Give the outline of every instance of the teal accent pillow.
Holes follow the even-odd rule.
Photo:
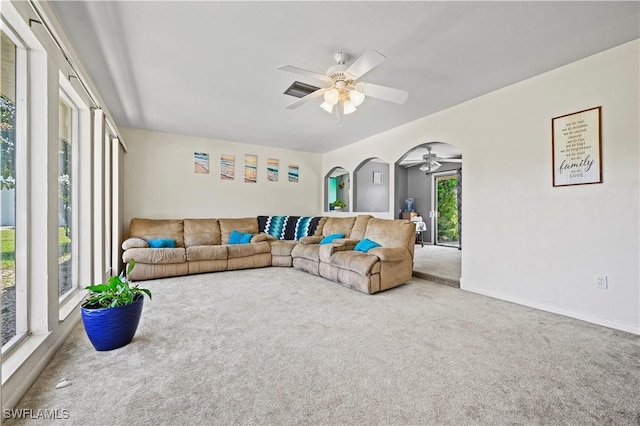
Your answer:
[[[228,244],[245,244],[250,243],[253,234],[248,233],[244,233],[234,230],[232,230],[229,239]]]
[[[355,251],[368,252],[371,248],[381,247],[381,245],[374,241],[365,238],[359,242],[358,242],[354,248]]]
[[[161,239],[152,239],[147,241],[148,244],[150,248],[174,248],[176,247],[175,240],[171,239],[165,239],[159,238]]]
[[[333,241],[337,239],[344,238],[345,235],[343,234],[332,234],[327,236],[326,236],[321,240],[319,244],[329,244],[333,242]]]

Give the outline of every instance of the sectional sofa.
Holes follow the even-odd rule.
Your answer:
[[[371,294],[397,286],[411,279],[415,239],[415,224],[405,220],[378,219],[368,215],[354,217],[317,217],[265,216],[237,218],[177,219],[157,219],[135,218],[131,220],[128,238],[122,243],[124,263],[134,258],[136,265],[129,279],[141,280],[201,273],[273,266],[288,267],[323,277],[362,292]],[[378,246],[364,251],[359,247],[371,242]]]

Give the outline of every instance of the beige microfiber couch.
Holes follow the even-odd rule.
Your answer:
[[[291,253],[294,268],[300,270],[316,275],[320,275],[319,270],[321,241],[324,237],[335,234],[342,234],[346,237],[335,241],[331,246],[335,247],[339,246],[343,249],[352,249],[363,238],[366,227],[369,220],[372,216],[366,215],[361,215],[356,217],[349,217],[339,218],[331,217],[326,220],[319,236],[314,236],[304,237],[300,239],[300,243],[294,247]]]
[[[262,267],[271,266],[271,248],[266,235],[258,233],[257,218],[219,219],[151,219],[133,218],[131,222],[129,232],[130,237],[123,242],[123,262],[135,259],[136,265],[130,277],[133,281],[198,273]],[[227,244],[232,230],[254,234],[249,244]],[[176,248],[149,248],[147,241],[162,238],[175,240]]]
[[[328,218],[322,232],[324,236],[339,234],[349,235],[348,238],[334,240],[332,244],[319,244],[322,237],[303,237],[292,252],[294,268],[326,278],[362,292],[371,294],[397,286],[411,279],[412,274],[415,239],[415,224],[407,221],[379,219],[368,216],[359,216],[355,218]],[[365,237],[381,245],[366,252],[354,251],[355,244]],[[347,219],[352,219],[352,227]]]
[[[130,221],[129,238],[122,243],[124,263],[134,258],[136,266],[129,277],[133,280],[140,280],[200,273],[272,266],[292,266],[296,269],[324,277],[359,291],[370,294],[397,286],[411,279],[415,238],[415,224],[404,220],[377,219],[366,214],[355,217],[322,217],[312,236],[301,237],[299,241],[288,241],[278,240],[265,233],[260,233],[257,218],[217,219],[151,219],[135,218]],[[228,244],[230,235],[233,230],[254,235],[248,244]],[[362,238],[368,238],[382,245],[365,253],[352,250]],[[150,248],[148,242],[155,239],[169,239],[175,241],[175,248]],[[328,244],[319,244],[323,237],[338,233],[347,236]]]

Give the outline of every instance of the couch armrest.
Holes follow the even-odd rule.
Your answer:
[[[264,233],[261,233],[253,235],[250,241],[252,243],[267,241],[268,240],[267,236],[268,235]]]
[[[411,257],[409,250],[405,247],[377,247],[369,250],[367,253],[377,256],[381,261],[400,261],[406,259],[407,257]]]
[[[335,246],[343,246],[352,248],[355,247],[360,240],[347,238],[341,238],[339,239],[333,240],[332,243]]]
[[[122,242],[122,248],[123,250],[127,250],[133,248],[147,248],[149,247],[148,243],[144,239],[136,237],[131,237]]]
[[[326,263],[330,263],[330,259],[332,255],[338,252],[347,251],[353,251],[353,245],[345,245],[327,244],[319,245],[319,257],[320,261]]]
[[[320,242],[323,238],[323,236],[306,236],[299,239],[299,242],[303,244],[319,244]]]

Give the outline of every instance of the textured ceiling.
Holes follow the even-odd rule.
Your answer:
[[[640,37],[640,2],[235,2],[164,2],[56,1],[51,4],[118,125],[130,127],[323,153],[406,123],[489,92]],[[354,59],[370,48],[387,55],[387,60],[363,77],[363,81],[399,88],[410,93],[407,102],[401,106],[368,97],[355,114],[344,117],[342,126],[319,106],[320,100],[308,103],[293,111],[284,106],[296,99],[281,93],[295,80],[315,84],[314,80],[275,69],[278,65],[289,64],[321,73],[334,64],[333,55],[342,50]]]

